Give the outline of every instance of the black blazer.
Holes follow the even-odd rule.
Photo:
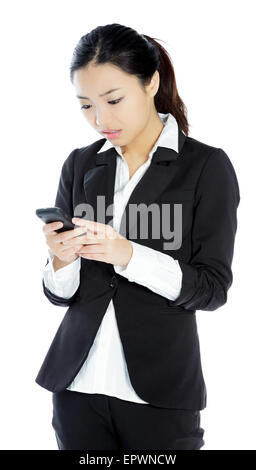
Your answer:
[[[207,394],[201,364],[200,350],[196,319],[196,310],[213,311],[225,304],[233,278],[231,268],[237,224],[237,209],[240,199],[238,181],[231,161],[223,150],[203,143],[191,137],[186,137],[179,128],[179,152],[163,147],[158,147],[147,170],[132,193],[127,204],[136,204],[169,203],[172,216],[174,212],[173,205],[182,203],[182,243],[178,250],[163,250],[164,238],[152,238],[149,230],[149,238],[140,238],[140,221],[137,219],[138,239],[129,234],[129,210],[124,211],[122,222],[126,220],[127,233],[120,232],[128,238],[178,259],[183,273],[181,293],[176,300],[172,301],[115,272],[112,264],[81,258],[80,284],[74,295],[66,300],[52,293],[43,285],[43,292],[52,304],[68,308],[52,342],[35,380],[37,384],[52,392],[62,391],[69,386],[86,359],[109,303],[113,299],[117,322],[132,385],[136,392],[143,400],[160,407],[201,410],[206,407]],[[105,142],[104,137],[85,147],[74,149],[63,163],[55,204],[71,216],[86,217],[79,210],[80,204],[90,203],[95,210],[95,220],[107,224],[113,219],[110,213],[102,221],[100,213],[97,220],[97,195],[104,195],[106,199],[106,208],[113,203],[113,199],[117,153],[114,147],[96,155]]]

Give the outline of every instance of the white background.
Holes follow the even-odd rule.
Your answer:
[[[214,449],[256,449],[255,328],[255,157],[255,34],[255,17],[253,13],[254,1],[172,1],[150,2],[141,0],[125,2],[115,1],[1,1],[0,21],[1,47],[1,108],[1,267],[2,275],[1,306],[1,430],[0,445],[2,449],[58,449],[51,424],[52,410],[51,393],[34,382],[35,378],[67,308],[53,306],[42,293],[41,274],[48,254],[41,222],[35,215],[35,208],[53,206],[62,164],[72,150],[86,145],[102,137],[89,126],[84,118],[69,77],[69,68],[73,50],[82,35],[99,25],[117,22],[164,41],[160,43],[168,50],[174,66],[179,94],[187,107],[191,137],[224,150],[232,161],[238,178],[241,198],[238,214],[238,227],[232,268],[234,279],[225,305],[214,312],[197,311],[197,319],[201,350],[203,372],[207,388],[207,408],[201,411],[201,426],[205,429],[203,450]]]

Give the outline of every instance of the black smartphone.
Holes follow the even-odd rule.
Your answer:
[[[59,221],[63,223],[63,227],[60,228],[55,230],[58,233],[73,229],[77,227],[76,225],[72,223],[72,221],[68,215],[64,213],[64,212],[61,208],[57,207],[50,207],[46,208],[40,208],[36,210],[36,214],[43,222],[48,223],[55,222],[59,222]]]

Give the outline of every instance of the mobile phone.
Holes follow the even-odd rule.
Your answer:
[[[63,227],[60,228],[55,230],[58,234],[59,233],[76,228],[76,225],[72,223],[72,220],[61,208],[57,207],[49,207],[47,208],[40,208],[36,210],[36,214],[43,222],[48,223],[55,222],[59,222],[59,221],[63,223]]]

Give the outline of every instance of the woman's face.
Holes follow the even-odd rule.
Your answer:
[[[135,140],[143,131],[149,122],[152,113],[156,111],[154,103],[154,96],[157,92],[159,85],[159,74],[157,70],[153,76],[150,84],[146,87],[144,91],[140,85],[136,76],[125,73],[121,69],[110,64],[102,65],[90,65],[85,68],[77,70],[74,74],[73,83],[84,115],[90,125],[104,137],[108,138],[116,146],[127,145]],[[103,130],[121,130],[120,135],[116,138],[103,134]],[[118,89],[107,94],[105,93],[113,89]]]

